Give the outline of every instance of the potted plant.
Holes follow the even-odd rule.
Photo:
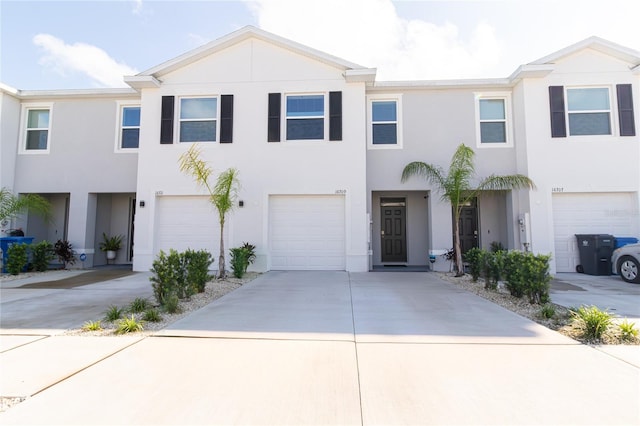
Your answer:
[[[107,260],[112,260],[116,258],[117,252],[121,248],[123,236],[122,235],[110,236],[103,232],[103,242],[101,242],[99,246],[100,250],[106,253]]]

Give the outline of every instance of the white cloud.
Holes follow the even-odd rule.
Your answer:
[[[143,1],[141,0],[133,0],[134,6],[132,12],[132,13],[136,15],[140,15],[142,13],[143,5]]]
[[[49,34],[38,34],[33,39],[34,44],[43,49],[44,53],[39,62],[63,76],[75,73],[80,73],[86,75],[99,87],[124,87],[123,76],[137,74],[137,70],[112,58],[103,50],[95,46],[83,43],[66,44],[64,41]]]
[[[399,17],[391,0],[326,0],[314,2],[295,0],[256,0],[248,4],[261,28],[342,58],[365,66],[378,68],[377,80],[470,78],[485,76],[491,73],[491,69],[502,59],[502,46],[496,36],[494,28],[486,22],[479,23],[467,39],[463,39],[456,25],[449,22],[439,25],[422,20],[407,20]]]

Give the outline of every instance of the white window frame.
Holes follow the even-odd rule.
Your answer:
[[[174,140],[181,144],[197,143],[212,144],[220,144],[220,131],[221,95],[203,95],[201,96],[176,96],[177,104],[174,121],[178,125],[174,127]],[[214,120],[216,124],[215,141],[182,141],[180,137],[180,132],[183,122],[208,121],[201,118],[197,119],[182,119],[181,117],[182,99],[216,99],[216,116]]]
[[[51,131],[53,119],[53,102],[48,103],[23,103],[21,106],[21,111],[20,130],[21,134],[19,142],[20,143],[18,152],[21,154],[31,155],[48,154],[50,153],[52,138],[52,133]],[[43,110],[46,109],[49,111],[49,119],[47,131],[47,148],[42,150],[34,149],[27,149],[26,144],[27,144],[28,122],[29,111],[34,110]],[[30,129],[33,130],[44,130],[42,129]]]
[[[615,99],[613,99],[613,91],[611,86],[605,85],[599,85],[595,86],[564,86],[565,110],[566,133],[567,137],[602,137],[613,136],[618,133],[615,120],[614,119],[614,114],[617,115],[617,111],[615,109]],[[607,89],[609,101],[609,110],[595,110],[569,111],[569,90],[574,90],[577,89]],[[609,126],[610,132],[607,134],[588,134],[578,135],[571,134],[570,115],[575,114],[601,113],[605,113],[605,112],[609,114]]]
[[[137,148],[122,148],[122,131],[124,127],[123,124],[123,114],[124,108],[131,107],[136,107],[141,108],[140,102],[132,101],[116,101],[117,109],[117,122],[115,142],[115,153],[137,153],[139,150],[139,144]],[[139,127],[138,125],[139,130],[141,127],[141,122]],[[128,126],[127,128],[136,128]],[[140,138],[139,143],[140,145]]]
[[[402,114],[402,94],[376,94],[376,95],[367,95],[367,145],[368,149],[376,150],[403,149]],[[396,102],[396,135],[397,137],[396,144],[373,144],[373,102],[394,101]]]
[[[476,147],[485,149],[505,148],[509,148],[513,147],[514,143],[512,119],[512,113],[511,92],[474,92],[475,116],[476,138]],[[480,120],[480,101],[483,100],[497,100],[495,99],[503,100],[504,104],[505,116],[504,120]],[[482,142],[481,137],[481,122],[500,122],[505,121],[505,142]]]
[[[298,144],[308,142],[328,141],[329,127],[329,92],[292,92],[290,93],[283,93],[284,101],[282,104],[281,127],[284,131],[284,142],[289,143]],[[320,116],[290,117],[292,118],[287,117],[287,98],[290,96],[323,96],[324,114]],[[288,132],[287,119],[298,119],[302,120],[307,119],[323,118],[323,139],[288,139]]]

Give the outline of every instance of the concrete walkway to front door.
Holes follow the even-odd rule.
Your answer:
[[[150,337],[107,349],[106,344],[119,338],[88,339],[91,345],[105,345],[105,354],[94,364],[58,381],[0,416],[0,424],[306,424],[363,425],[382,424],[639,424],[640,368],[578,343],[441,280],[432,273],[270,272]],[[65,337],[54,336],[16,348],[15,363],[20,361],[19,351],[27,351],[30,345],[41,344],[43,358],[47,358],[46,344]]]

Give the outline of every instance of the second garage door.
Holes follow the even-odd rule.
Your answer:
[[[269,234],[271,258],[271,270],[344,270],[346,266],[345,255],[345,202],[343,196],[269,196]]]
[[[206,196],[165,196],[157,198],[156,217],[156,252],[163,249],[166,253],[171,249],[182,251],[189,249],[199,250],[204,248],[216,256],[219,250],[220,228],[218,222],[218,214]]]
[[[580,264],[575,234],[609,234],[620,237],[629,236],[637,236],[638,230],[637,208],[635,195],[631,193],[565,193],[553,195],[553,209],[556,272],[575,272],[576,265]]]

